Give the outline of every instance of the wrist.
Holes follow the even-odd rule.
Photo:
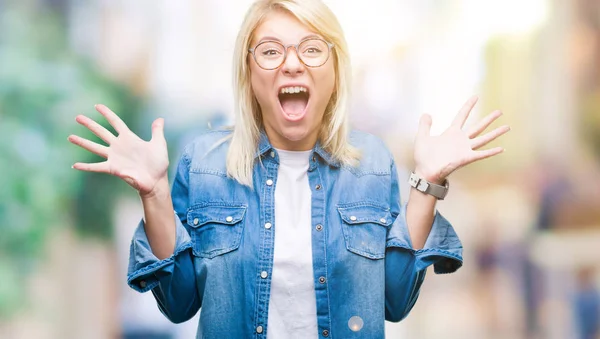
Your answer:
[[[144,201],[145,200],[163,199],[164,198],[169,197],[170,193],[170,188],[167,175],[165,175],[158,180],[152,190],[144,193],[140,192],[139,193],[140,198]]]
[[[432,174],[429,172],[417,167],[416,169],[415,167],[414,173],[421,178],[422,178],[430,183],[436,184],[439,185],[444,185],[446,180],[445,178],[440,178],[438,175]]]
[[[409,178],[409,182],[410,186],[416,189],[417,191],[431,195],[435,197],[440,200],[443,200],[446,196],[448,191],[449,185],[449,181],[445,180],[440,184],[430,181],[424,177],[419,175],[415,172],[412,172]]]

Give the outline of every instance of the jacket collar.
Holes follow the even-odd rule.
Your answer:
[[[315,153],[328,164],[335,167],[340,167],[340,163],[332,157],[330,153],[323,149],[320,141],[317,141],[313,149],[313,158]],[[257,151],[254,157],[262,157],[266,153],[274,149],[273,148],[269,141],[267,136],[264,130],[260,134]]]

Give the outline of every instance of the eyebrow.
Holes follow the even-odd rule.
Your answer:
[[[271,36],[265,36],[260,39],[260,40],[255,43],[258,44],[262,42],[267,40],[272,41],[276,41],[281,42],[281,40],[279,38]],[[315,38],[322,39],[322,37],[318,35],[314,34],[310,34],[299,40],[301,41],[312,38]]]

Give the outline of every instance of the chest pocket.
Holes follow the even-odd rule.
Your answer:
[[[243,222],[246,210],[246,206],[240,205],[229,205],[208,203],[208,204],[195,206],[190,209],[187,214],[187,222],[191,229],[191,237],[194,245],[193,251],[196,256],[208,258],[212,258],[232,251],[239,248],[243,229]]]
[[[388,227],[392,224],[392,216],[389,209],[371,205],[362,205],[358,206],[339,206],[338,210],[342,220],[342,229],[347,249],[356,254],[372,259],[379,259],[384,258],[385,254]]]

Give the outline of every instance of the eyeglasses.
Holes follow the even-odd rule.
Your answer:
[[[266,70],[272,70],[280,67],[285,61],[287,57],[287,52],[290,47],[294,47],[299,60],[308,67],[319,67],[326,63],[331,53],[331,49],[335,46],[333,44],[319,38],[309,38],[295,45],[284,45],[277,41],[270,40],[261,42],[255,47],[248,50],[253,56],[258,66]]]

